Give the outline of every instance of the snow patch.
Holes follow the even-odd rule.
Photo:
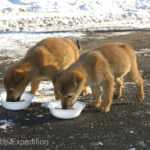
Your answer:
[[[10,120],[0,120],[0,129],[5,129],[9,126],[14,126],[15,124]]]
[[[45,115],[38,115],[35,117],[40,118],[41,118]]]
[[[28,0],[7,0],[3,1],[0,1],[0,30],[3,31],[47,31],[75,29],[87,29],[92,28],[90,29],[96,28],[101,29],[134,28],[149,28],[150,12],[150,0],[104,0],[62,0],[64,1],[56,0],[41,0],[43,1],[35,0],[30,1]]]
[[[136,55],[139,56],[150,56],[150,48],[145,48],[147,49],[142,49],[139,51],[135,51]]]

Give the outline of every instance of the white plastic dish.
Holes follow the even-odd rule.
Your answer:
[[[85,105],[84,103],[80,101],[76,101],[74,105],[73,104],[73,109],[62,109],[61,102],[60,100],[54,100],[56,101],[49,102],[48,105],[47,105],[52,115],[57,118],[64,119],[71,119],[79,116],[81,112],[85,106]]]
[[[0,95],[1,105],[5,108],[11,110],[21,110],[26,108],[30,105],[32,100],[34,97],[33,95],[27,92],[24,92],[21,97],[21,98],[19,99],[23,101],[13,102],[6,101],[6,92],[5,92],[1,94]]]

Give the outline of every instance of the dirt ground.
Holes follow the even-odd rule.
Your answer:
[[[25,110],[19,111],[10,111],[0,107],[0,120],[9,120],[13,121],[16,125],[7,127],[7,129],[0,129],[0,150],[14,150],[30,149],[43,150],[111,150],[150,150],[150,32],[132,32],[128,34],[124,33],[120,35],[107,36],[113,34],[109,32],[110,33],[88,33],[83,37],[79,39],[84,50],[87,49],[92,49],[96,47],[102,43],[111,42],[115,42],[117,41],[130,43],[135,49],[137,54],[137,58],[139,69],[144,79],[145,98],[144,102],[140,103],[138,101],[136,98],[136,88],[134,84],[128,82],[124,84],[123,91],[123,95],[120,101],[114,100],[113,104],[111,108],[110,112],[104,114],[96,111],[94,108],[85,108],[80,116],[77,118],[69,120],[63,120],[57,119],[51,116],[49,110],[43,107],[38,103],[32,103],[30,107]],[[84,96],[79,97],[80,100],[86,102],[93,97],[89,94],[83,97]],[[1,69],[0,77],[2,77],[4,71],[8,64],[6,63],[0,65],[0,71]],[[107,35],[106,38],[102,39],[99,37]],[[0,58],[0,60],[5,59],[9,59],[6,57]],[[71,39],[76,40],[76,37],[70,37]]]

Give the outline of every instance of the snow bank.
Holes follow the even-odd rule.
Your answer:
[[[62,0],[20,0],[0,0],[0,31],[46,31],[78,29],[116,29],[121,28],[125,29],[138,28],[149,28],[150,24],[149,25],[150,15],[150,0]]]

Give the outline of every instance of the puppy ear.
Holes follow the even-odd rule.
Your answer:
[[[81,73],[76,71],[72,71],[71,73],[72,77],[72,80],[75,87],[78,87],[81,82],[83,81],[83,77]]]
[[[17,85],[19,83],[24,79],[25,75],[24,71],[21,69],[16,69],[13,76],[13,80]]]
[[[61,71],[57,72],[56,75],[55,74],[52,80],[53,83],[56,83],[57,80],[63,71],[62,69]]]

